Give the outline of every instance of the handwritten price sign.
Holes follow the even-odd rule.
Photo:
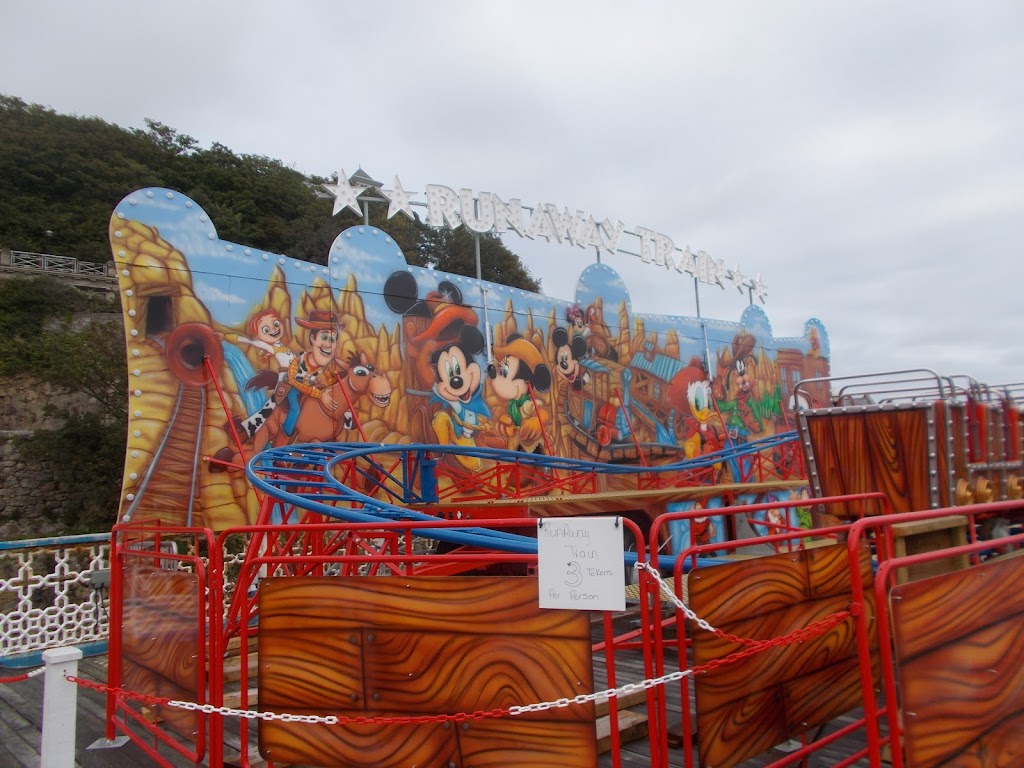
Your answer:
[[[620,519],[608,517],[588,517],[580,518],[538,519],[538,573],[541,608],[597,610],[625,610],[623,548],[623,527]]]

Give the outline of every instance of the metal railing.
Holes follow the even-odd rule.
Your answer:
[[[0,664],[10,657],[37,652],[50,648],[101,641],[109,636],[105,595],[93,585],[93,574],[109,570],[110,534],[83,535],[0,542]]]
[[[8,266],[20,269],[43,271],[51,273],[70,274],[114,279],[114,275],[109,272],[106,264],[81,261],[72,257],[66,257],[47,254],[11,250],[5,253],[5,258],[8,252],[10,257],[2,259],[2,266]]]
[[[47,649],[106,642],[109,633],[110,533],[7,541],[0,541],[0,667],[24,665],[26,659]],[[243,552],[224,552],[221,559],[235,574],[244,556]],[[161,552],[178,553],[177,543],[169,539],[160,544]],[[226,588],[229,594],[234,588],[234,578],[227,578]],[[127,545],[131,549],[146,549],[145,543]]]

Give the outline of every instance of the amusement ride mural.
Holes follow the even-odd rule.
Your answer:
[[[130,398],[130,423],[120,520],[155,518],[170,524],[205,525],[217,530],[254,521],[258,500],[240,467],[264,447],[310,442],[419,443],[491,447],[607,462],[676,461],[792,429],[793,386],[800,380],[828,375],[829,339],[821,321],[807,320],[802,337],[776,338],[765,311],[751,302],[736,321],[643,314],[635,309],[626,284],[614,269],[599,262],[584,268],[572,297],[556,298],[411,265],[386,231],[362,224],[339,234],[321,265],[222,241],[206,213],[189,198],[168,189],[144,189],[127,196],[116,208],[109,230],[125,316]],[[445,458],[462,471],[479,472],[486,460],[467,454]],[[713,521],[699,536],[717,539]]]

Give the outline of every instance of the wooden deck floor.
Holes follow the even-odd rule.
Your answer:
[[[37,768],[40,764],[40,748],[42,721],[43,679],[41,675],[25,681],[0,686],[0,766],[7,768]],[[104,736],[105,699],[101,693],[79,687],[76,738],[76,768],[152,768],[153,762],[137,745],[129,743],[117,749],[89,750],[89,746]],[[107,659],[106,655],[85,658],[79,664],[79,677],[106,683]],[[191,765],[182,761],[181,766]]]
[[[804,768],[831,768],[866,746],[866,739],[861,731],[831,745],[809,758]],[[681,739],[682,729],[682,711],[678,683],[666,686],[668,726],[670,735],[669,762],[671,768],[683,768],[687,763],[681,746],[671,746],[671,735],[675,735],[677,744]],[[621,744],[621,765],[633,767],[650,766],[650,747],[648,739],[644,737]],[[642,657],[637,653],[628,655],[620,653],[617,657],[617,679],[620,683],[644,680]],[[746,761],[738,768],[762,768],[785,758],[788,753],[774,748],[759,756]],[[854,711],[836,719],[824,729],[822,735],[834,732],[851,723],[861,716],[861,711]],[[604,685],[603,664],[595,663],[595,688],[599,689]],[[612,755],[608,753],[601,755],[598,768],[613,768]],[[695,711],[693,686],[690,690],[690,702],[691,712]],[[697,753],[694,748],[691,765],[700,766]],[[634,706],[631,711],[642,713],[646,712],[646,706]],[[870,762],[865,758],[852,766],[868,766]]]

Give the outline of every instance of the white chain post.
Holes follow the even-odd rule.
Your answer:
[[[77,685],[68,680],[68,676],[77,676],[78,662],[83,656],[81,649],[72,647],[45,650],[42,655],[45,666],[40,768],[73,768],[75,763],[76,723],[77,713]]]

